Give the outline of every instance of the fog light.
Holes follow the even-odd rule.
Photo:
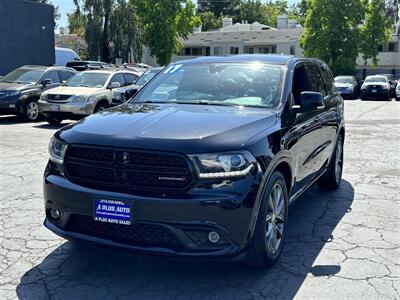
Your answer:
[[[208,238],[211,243],[216,243],[218,242],[220,238],[218,233],[213,231],[211,231],[210,233],[209,231]]]
[[[11,108],[15,108],[15,104],[9,104],[10,109]]]
[[[55,219],[59,219],[60,217],[60,211],[56,209],[52,208],[54,209],[51,209],[50,213],[52,218]]]

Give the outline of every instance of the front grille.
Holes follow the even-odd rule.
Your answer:
[[[65,230],[105,239],[124,244],[141,247],[158,247],[170,249],[178,252],[182,247],[178,240],[173,236],[167,228],[161,225],[142,223],[137,223],[129,226],[109,223],[104,223],[96,221],[91,217],[77,214],[70,215],[70,217]]]
[[[148,190],[184,190],[188,188],[191,183],[193,178],[190,166],[185,156],[178,154],[138,150],[124,150],[95,147],[71,145],[68,149],[64,161],[64,166],[66,175],[71,181],[80,185],[98,189],[106,189],[111,191],[124,192],[147,189]]]
[[[51,94],[47,94],[47,99],[51,101],[64,101],[71,97],[71,95],[67,95]]]

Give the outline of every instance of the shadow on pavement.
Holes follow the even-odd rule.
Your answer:
[[[135,299],[167,299],[171,298],[186,299],[249,299],[254,297],[288,299],[292,299],[301,287],[307,275],[318,276],[329,276],[340,272],[339,262],[331,265],[313,265],[323,247],[333,239],[333,231],[346,213],[350,211],[355,192],[349,182],[343,181],[340,189],[333,192],[322,192],[315,186],[291,205],[288,227],[288,234],[280,261],[273,267],[266,270],[249,267],[240,263],[221,263],[137,255],[123,252],[98,248],[67,242],[52,252],[39,264],[24,274],[17,289],[19,299],[43,299],[47,298],[82,299],[116,298],[117,297]]]

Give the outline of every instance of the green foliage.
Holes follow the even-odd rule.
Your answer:
[[[213,0],[197,0],[197,13],[208,12],[212,12],[216,17],[227,16],[233,17],[236,22],[240,16],[240,8],[241,0],[217,0],[219,1]]]
[[[300,40],[300,44],[304,51],[305,56],[317,58],[322,60],[329,64],[335,74],[349,74],[354,73],[356,65],[356,60],[360,52],[365,52],[369,58],[376,60],[377,51],[368,51],[367,47],[374,48],[378,45],[377,42],[387,42],[387,37],[385,33],[386,29],[381,23],[372,22],[367,20],[366,26],[362,26],[364,18],[366,17],[372,20],[371,14],[373,10],[367,6],[368,1],[362,0],[309,0],[309,9],[305,20],[305,30]],[[368,44],[362,41],[368,37]],[[385,39],[380,38],[385,35]],[[373,31],[369,30],[374,27]]]
[[[198,14],[198,16],[200,19],[202,26],[202,31],[207,31],[214,30],[218,29],[222,27],[222,17],[218,18],[211,12],[209,11],[205,12],[203,12]]]
[[[308,0],[301,0],[299,3],[295,4],[292,5],[288,10],[288,17],[291,19],[295,19],[297,20],[299,24],[304,25],[306,15],[308,8]]]
[[[288,10],[288,4],[286,0],[280,0],[276,1],[270,1],[268,2],[263,6],[261,23],[269,26],[276,27],[277,25],[277,19],[279,15],[287,14]]]
[[[250,23],[257,22],[255,21],[259,22],[262,20],[263,16],[263,6],[260,0],[243,0],[240,4],[239,8],[240,10],[240,17],[242,21],[246,21]]]
[[[140,62],[142,56],[143,50],[142,46],[143,42],[143,34],[139,20],[134,7],[131,3],[129,3],[124,0],[118,0],[111,14],[110,31],[111,39],[113,46],[113,51],[112,56],[114,60],[117,57],[122,57],[125,62],[129,61],[131,50],[133,53],[133,60],[136,62]]]
[[[385,12],[385,0],[371,0],[367,5],[366,13],[365,22],[361,28],[360,50],[363,55],[364,63],[366,64],[368,59],[372,59],[372,66],[376,66],[378,63],[378,59],[377,57],[379,52],[378,45],[382,45],[391,39],[390,21]]]
[[[156,57],[157,61],[161,66],[170,63],[172,56],[180,51],[183,46],[180,38],[187,38],[196,26],[200,25],[200,18],[194,15],[195,11],[195,5],[189,0],[130,0],[134,4],[144,28],[144,36],[145,42],[149,49],[151,55]]]

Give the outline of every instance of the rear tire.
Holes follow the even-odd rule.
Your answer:
[[[329,165],[328,169],[324,175],[318,180],[318,184],[321,189],[326,190],[334,190],[339,188],[341,181],[342,177],[343,165],[343,136],[339,135],[334,152]]]
[[[109,108],[109,105],[104,102],[101,102],[97,104],[94,110],[94,113],[97,113],[106,109]]]
[[[49,123],[51,125],[59,125],[63,120],[59,118],[51,117],[46,117],[45,119],[47,123]]]
[[[263,193],[258,216],[253,236],[248,245],[247,254],[245,262],[250,265],[263,268],[272,266],[277,262],[281,254],[284,241],[288,216],[288,195],[286,183],[283,176],[279,171],[275,171],[271,176],[263,192]]]

